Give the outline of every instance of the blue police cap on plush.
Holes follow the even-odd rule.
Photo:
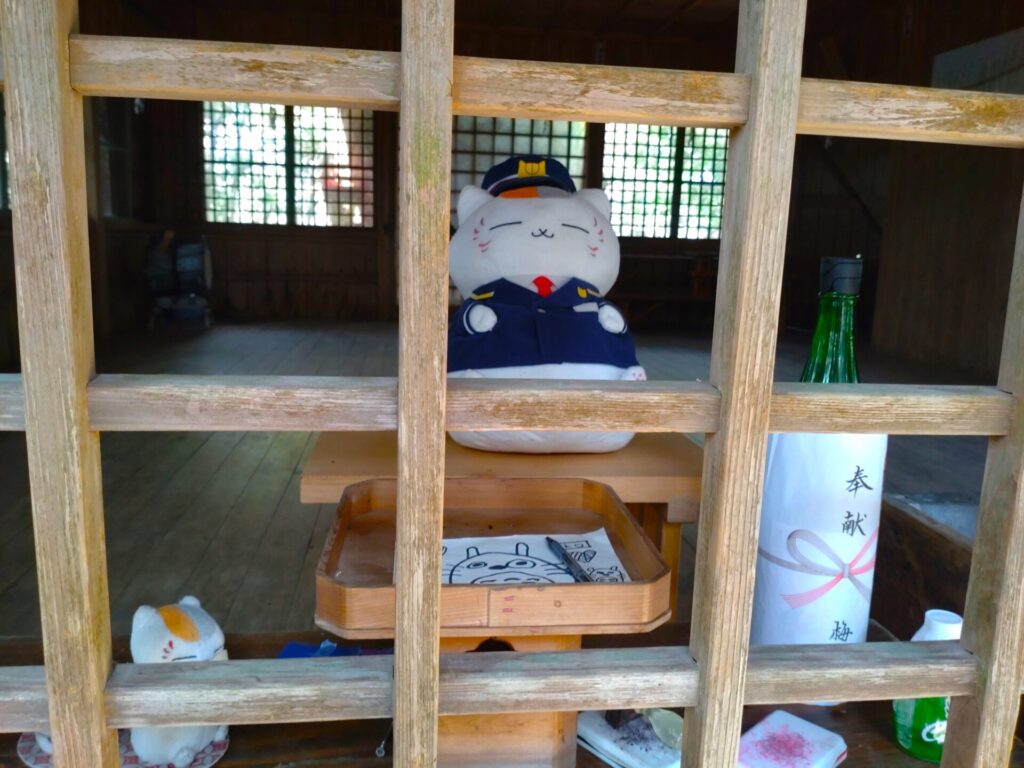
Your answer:
[[[538,196],[530,193],[516,194],[515,190],[535,190],[540,187],[550,187],[562,190],[570,194],[576,192],[576,187],[566,167],[555,159],[536,155],[522,155],[512,157],[492,167],[483,177],[482,188],[494,196]]]

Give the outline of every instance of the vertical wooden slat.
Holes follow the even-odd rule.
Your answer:
[[[454,0],[404,0],[402,15],[402,64],[399,177],[399,415],[398,432],[399,454],[396,545],[395,764],[402,766],[429,766],[436,765],[439,662],[439,610],[444,470],[448,281],[447,248],[449,234]]]
[[[1007,436],[990,438],[983,482],[978,522],[965,610],[964,645],[980,659],[980,670],[976,696],[953,700],[942,762],[944,768],[1004,766],[1008,764],[1018,712],[1024,667],[1024,477],[1024,409],[1020,408],[1024,389],[1024,205],[1022,201],[1003,338],[998,386],[1014,394],[1017,401]]]
[[[711,365],[711,383],[721,390],[721,427],[706,442],[691,646],[700,671],[698,705],[685,716],[684,765],[705,768],[735,766],[738,752],[763,476],[794,149],[806,0],[741,0],[737,52],[737,71],[752,78],[748,123],[733,133],[730,147]]]
[[[89,430],[85,389],[94,369],[82,100],[69,86],[68,37],[78,23],[75,0],[3,0],[2,34],[13,206],[13,228],[20,338],[27,421],[26,431],[50,718],[57,765],[108,768],[119,765],[116,733],[105,724],[103,691],[111,663],[110,634],[98,434]]]

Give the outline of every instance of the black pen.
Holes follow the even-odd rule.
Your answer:
[[[560,543],[549,536],[545,538],[549,547],[567,567],[574,578],[575,582],[591,582],[592,580],[576,560],[573,559],[561,543]]]

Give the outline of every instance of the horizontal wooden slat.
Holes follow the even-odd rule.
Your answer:
[[[340,105],[396,112],[399,102],[399,53],[389,52],[150,38],[73,35],[70,46],[72,84],[82,95],[197,100],[237,100],[297,104]]]
[[[303,431],[380,430],[395,429],[397,418],[397,385],[393,378],[221,376],[142,375],[98,375],[88,388],[91,425],[99,431]]]
[[[112,674],[107,689],[107,711],[111,724],[121,727],[145,724],[183,724],[207,722],[244,723],[295,722],[390,717],[392,709],[393,658],[389,656],[364,656],[335,659],[298,659],[192,664],[117,665]]]
[[[758,646],[751,648],[745,697],[746,704],[779,704],[832,700],[861,701],[965,694],[974,691],[977,674],[977,659],[954,642],[885,642],[842,645]]]
[[[392,658],[387,655],[343,658],[243,661],[211,664],[117,665],[107,686],[107,713],[110,726],[193,724],[198,722],[265,723],[389,717],[391,713]],[[552,653],[496,653],[446,654],[441,657],[440,713],[462,714],[695,705],[697,669],[687,647],[654,647],[634,649],[607,649]],[[751,648],[745,698],[747,704],[789,703],[818,700],[868,700],[970,693],[977,673],[976,659],[955,643],[875,643],[838,646],[771,646]],[[42,667],[0,668],[0,733],[37,729],[46,726],[46,694]]]
[[[868,83],[806,79],[802,80],[797,127],[799,133],[822,135],[1011,147],[1024,147],[1024,96]]]
[[[1006,435],[1015,398],[996,387],[875,384],[824,384],[778,383],[774,386],[771,409],[770,432],[833,432],[938,435]]]
[[[96,376],[90,387],[90,411],[92,426],[100,431],[237,430],[394,430],[397,425],[397,386],[393,378],[137,375],[104,375]],[[448,427],[461,430],[508,429],[524,428],[574,430],[624,430],[708,432],[717,428],[718,393],[709,385],[696,382],[662,383],[452,380],[448,400]]]
[[[447,424],[450,429],[481,431],[522,429],[580,431],[592,430],[662,432],[714,432],[718,427],[720,394],[713,386],[700,382],[631,382],[524,380],[520,381],[475,379],[450,381],[448,391]]]
[[[44,666],[22,666],[20,667],[0,667],[0,733],[11,733],[38,730],[48,730],[49,724],[48,702]]]
[[[0,374],[0,431],[19,431],[24,430],[25,423],[24,416],[24,394],[21,377],[17,374]]]
[[[221,99],[350,106],[394,111],[399,109],[399,53],[387,52],[182,40],[75,35],[70,46],[72,83],[81,93],[93,96],[132,96],[197,100]],[[745,76],[734,74],[455,57],[455,113],[613,122],[617,121],[733,127],[746,123],[750,82]],[[1014,147],[1024,147],[1024,96],[804,78],[801,85],[797,131],[808,134]]]
[[[395,430],[397,385],[392,378],[141,375],[104,375],[95,378],[89,388],[91,425],[101,431]],[[528,429],[577,431],[714,432],[718,427],[719,392],[703,382],[619,382],[473,379],[449,382],[447,427],[467,431]],[[946,435],[1006,435],[1013,397],[993,387],[894,385],[824,385],[781,383],[775,384],[770,423],[771,431],[846,432]],[[7,408],[19,415],[19,395],[10,388]],[[16,416],[10,417],[11,428],[21,428]],[[0,384],[0,406],[4,401]]]
[[[749,78],[734,74],[464,57],[455,57],[454,110],[456,114],[522,117],[595,122],[622,122],[730,128],[746,122]]]

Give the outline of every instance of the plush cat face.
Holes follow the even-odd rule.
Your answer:
[[[179,603],[155,608],[145,605],[138,608],[134,616],[130,644],[133,661],[137,663],[155,663],[181,661],[202,661],[226,659],[223,632],[214,619],[203,609],[196,597],[186,596]]]
[[[498,585],[526,583],[555,583],[551,576],[556,575],[563,575],[568,571],[560,565],[530,556],[528,544],[518,542],[514,553],[502,552],[487,552],[481,553],[477,547],[467,547],[465,559],[455,564],[446,576],[449,583],[494,584]]]
[[[543,189],[543,196],[524,198],[493,196],[476,186],[467,186],[460,194],[458,205],[459,228],[450,243],[450,269],[452,280],[465,298],[479,287],[502,277],[534,291],[534,279],[542,275],[559,287],[572,278],[586,281],[604,295],[612,287],[618,274],[620,257],[618,241],[609,223],[610,207],[604,192],[598,189],[585,189],[572,194],[555,189]]]

